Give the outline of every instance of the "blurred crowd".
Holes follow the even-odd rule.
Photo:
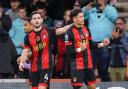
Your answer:
[[[97,77],[101,79],[101,81],[124,81],[128,79],[128,33],[126,30],[126,23],[125,17],[119,17],[118,12],[115,6],[117,2],[116,0],[0,0],[0,78],[28,78],[29,76],[31,62],[29,61],[24,64],[25,68],[24,72],[19,71],[17,58],[20,56],[24,47],[24,39],[25,35],[33,29],[30,20],[31,13],[34,11],[39,11],[42,15],[43,21],[42,25],[49,28],[54,31],[55,30],[64,26],[71,24],[72,22],[70,18],[70,12],[73,8],[78,9],[76,8],[80,8],[83,12],[86,25],[91,33],[92,41],[95,44],[99,44],[99,48],[91,47],[91,53],[93,65],[94,69],[97,69],[96,76]],[[54,65],[53,78],[70,78],[70,60],[66,57],[65,42],[62,40],[63,36],[66,42],[66,34],[65,36],[61,35],[55,35],[52,40],[51,40],[53,44],[51,48],[54,62]],[[102,41],[106,39],[107,38],[108,38],[111,44],[107,45],[102,44]],[[32,60],[31,59],[31,50],[29,56],[28,54],[28,59]]]

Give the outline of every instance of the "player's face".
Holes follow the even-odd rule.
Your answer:
[[[34,14],[32,17],[31,22],[34,27],[39,28],[41,26],[42,26],[43,19],[42,18],[40,14]]]
[[[75,23],[78,25],[84,25],[84,18],[83,13],[79,13],[76,17],[75,19]]]
[[[32,24],[28,21],[25,21],[24,26],[25,33],[26,32],[28,32],[32,30],[33,28]]]

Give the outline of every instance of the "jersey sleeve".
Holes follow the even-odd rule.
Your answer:
[[[29,39],[29,34],[27,34],[24,39],[24,46],[25,44],[24,48],[30,48]]]

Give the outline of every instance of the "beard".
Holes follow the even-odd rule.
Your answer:
[[[35,23],[34,27],[35,25],[35,28],[38,28],[43,24]]]
[[[35,28],[40,28],[41,25],[37,25],[39,26],[35,26]]]

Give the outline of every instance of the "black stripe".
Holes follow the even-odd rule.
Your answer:
[[[42,69],[42,59],[43,61],[42,56],[43,49],[37,48],[39,49],[38,52],[37,61],[36,62],[37,66],[37,70]],[[40,45],[38,44],[43,43],[42,41],[41,34],[42,30],[38,32],[37,31],[36,36],[37,38],[37,36],[41,38],[40,39],[38,42],[36,38],[36,41],[36,45]]]
[[[49,60],[49,64],[48,64],[50,68],[53,68],[54,66],[53,62],[54,60],[52,58],[52,49],[53,41],[51,41],[55,39],[52,38],[51,32],[47,30],[48,34],[48,38],[49,36],[48,41],[49,39],[48,50]]]

